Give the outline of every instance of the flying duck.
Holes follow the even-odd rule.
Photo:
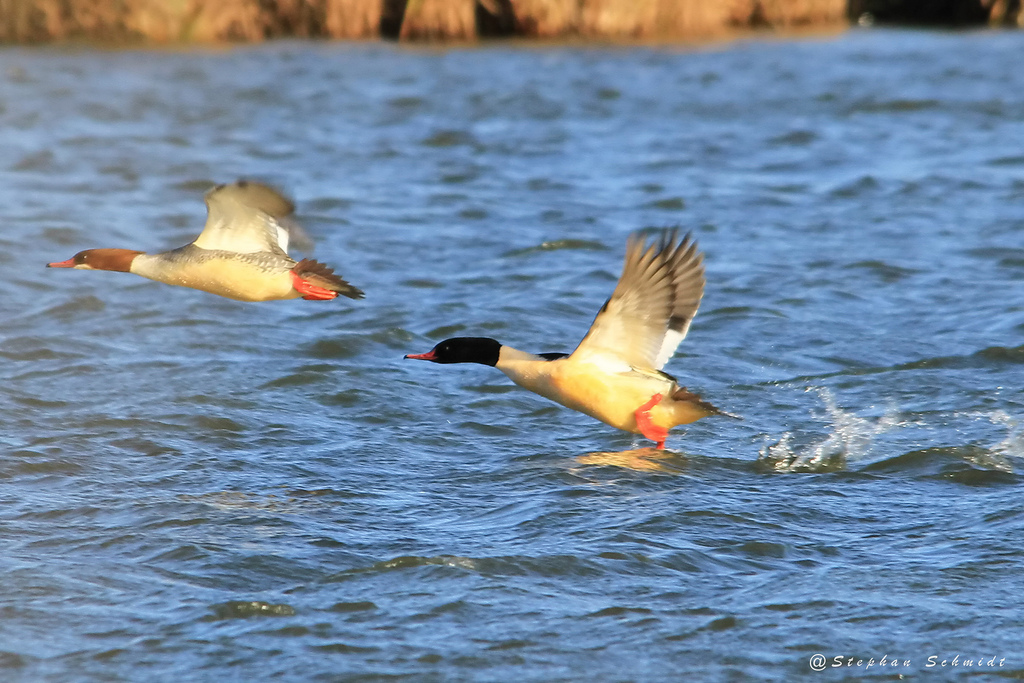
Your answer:
[[[355,299],[363,298],[363,292],[340,277],[330,267],[311,259],[296,261],[288,255],[289,231],[302,233],[291,217],[294,211],[294,204],[271,186],[251,181],[242,180],[226,185],[219,185],[205,194],[208,216],[204,229],[194,241],[180,248],[155,254],[132,250],[101,248],[82,251],[65,261],[49,263],[47,267],[128,272],[168,284],[187,287],[242,301],[263,301],[301,297],[312,300],[329,300],[341,295]]]
[[[406,354],[405,358],[431,361],[439,364],[476,363],[497,367],[519,386],[627,432],[639,434],[655,442],[658,449],[663,449],[669,429],[713,414],[729,415],[680,385],[675,378],[661,370],[685,336],[702,300],[705,283],[703,258],[689,234],[680,239],[678,230],[660,230],[651,243],[642,231],[628,237],[624,267],[616,288],[598,313],[585,337],[571,354],[557,353],[531,354],[483,337],[462,337],[446,339],[424,354]]]

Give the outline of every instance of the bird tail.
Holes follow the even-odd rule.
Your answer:
[[[697,394],[688,390],[684,387],[678,387],[671,397],[673,400],[685,403],[704,413],[704,416],[719,415],[735,419],[743,420],[742,417],[720,409],[709,402],[704,400]]]
[[[354,299],[360,299],[364,297],[364,292],[351,284],[335,273],[333,269],[328,266],[313,259],[302,259],[291,269],[295,274],[314,285],[336,292],[344,296]]]

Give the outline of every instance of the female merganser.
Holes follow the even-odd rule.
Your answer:
[[[242,180],[229,185],[219,185],[205,194],[208,216],[204,229],[194,242],[170,251],[154,254],[125,249],[91,249],[80,252],[67,261],[49,263],[47,267],[105,270],[133,273],[159,282],[192,288],[240,301],[261,301],[298,298],[329,301],[340,294],[355,299],[363,298],[363,292],[335,274],[330,267],[311,259],[297,262],[288,255],[289,227],[298,228],[289,217],[294,211],[293,203],[268,185]]]
[[[554,353],[536,355],[520,351],[488,338],[465,337],[442,340],[430,352],[404,356],[439,363],[478,363],[496,367],[517,384],[565,406],[591,416],[621,430],[644,435],[662,449],[670,428],[714,414],[729,415],[678,384],[676,379],[661,370],[685,336],[703,295],[705,281],[702,256],[688,234],[680,241],[678,230],[662,230],[657,241],[649,246],[643,233],[634,233],[628,239],[623,272],[611,296],[598,313],[586,336],[572,354]]]

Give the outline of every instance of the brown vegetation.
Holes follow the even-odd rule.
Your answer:
[[[10,42],[36,42],[72,39],[82,39],[115,42],[129,40],[141,40],[159,42],[186,42],[255,41],[276,37],[377,38],[380,34],[385,0],[120,0],[0,0],[0,40]]]
[[[576,33],[579,22],[579,0],[511,0],[511,6],[518,34],[531,37],[551,38],[568,36]]]
[[[408,0],[400,33],[400,40],[469,40],[476,37],[476,23],[475,14],[476,0]]]
[[[834,23],[843,19],[846,8],[846,3],[833,0],[767,0],[750,0],[747,4],[752,6],[750,10],[751,14],[760,11],[765,22],[770,25],[786,27],[827,23]]]
[[[337,0],[326,3],[324,27],[326,34],[332,38],[347,39],[357,39],[375,37],[379,35],[385,12],[385,6],[383,0],[364,0],[360,2],[345,2]]]
[[[706,36],[743,28],[818,26],[840,25],[860,7],[867,11],[881,0],[0,0],[0,42],[35,42],[76,39],[110,42],[136,41],[181,42],[257,41],[277,37],[368,39],[382,37],[412,41],[473,40],[483,37],[520,36],[546,38],[583,37],[593,39],[668,39]],[[994,23],[1010,25],[1024,21],[1020,0],[957,0],[965,5],[973,3]]]
[[[989,12],[989,22],[994,26],[1013,26],[1024,28],[1024,8],[1021,0],[982,0],[982,4]]]

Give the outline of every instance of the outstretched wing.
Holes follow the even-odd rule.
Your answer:
[[[681,240],[677,229],[659,231],[655,241],[649,245],[645,233],[635,232],[628,238],[623,272],[613,293],[596,317],[589,331],[573,354],[615,356],[635,367],[659,370],[667,363],[686,334],[700,304],[705,284],[703,257],[688,233]]]
[[[194,242],[195,246],[209,250],[221,250],[242,253],[270,252],[287,254],[289,239],[289,228],[298,226],[290,217],[294,210],[294,204],[274,188],[257,182],[241,180],[228,185],[220,185],[209,191],[205,197],[208,210],[208,217],[204,229]]]

